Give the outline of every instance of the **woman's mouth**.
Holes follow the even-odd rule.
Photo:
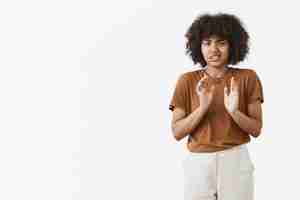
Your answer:
[[[213,56],[209,57],[210,62],[211,61],[215,61],[219,60],[220,56],[218,55]]]

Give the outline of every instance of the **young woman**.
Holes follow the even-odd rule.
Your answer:
[[[262,127],[262,104],[264,100],[261,82],[254,69],[232,67],[239,62],[244,60],[249,50],[248,41],[250,37],[237,16],[229,14],[219,13],[217,14],[204,14],[197,17],[188,29],[186,35],[187,40],[186,47],[186,52],[191,58],[195,64],[200,64],[201,69],[184,73],[179,76],[169,107],[173,111],[172,124],[172,131],[175,139],[179,141],[187,136],[187,147],[190,153],[183,159],[184,177],[184,200],[253,200],[254,184],[254,165],[248,152],[247,145],[251,140],[251,136],[256,138],[260,135]]]

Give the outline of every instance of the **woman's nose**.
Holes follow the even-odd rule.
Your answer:
[[[217,49],[217,44],[213,42],[212,42],[210,46],[211,49]]]
[[[210,46],[210,48],[209,48],[211,52],[217,52],[218,50],[218,48],[216,44],[212,43]]]

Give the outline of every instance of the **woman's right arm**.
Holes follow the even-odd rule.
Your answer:
[[[179,141],[193,131],[199,124],[203,118],[207,110],[207,108],[204,108],[200,106],[199,107],[192,112],[192,113],[187,116],[184,110],[178,107],[174,109],[173,113],[172,122],[172,126],[171,124],[173,134],[176,140]]]

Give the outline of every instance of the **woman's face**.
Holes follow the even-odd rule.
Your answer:
[[[229,43],[228,41],[216,36],[211,36],[211,37],[204,39],[203,40],[201,44],[201,50],[205,60],[206,61],[208,66],[211,66],[219,68],[224,67],[226,64],[227,66],[229,55]]]

